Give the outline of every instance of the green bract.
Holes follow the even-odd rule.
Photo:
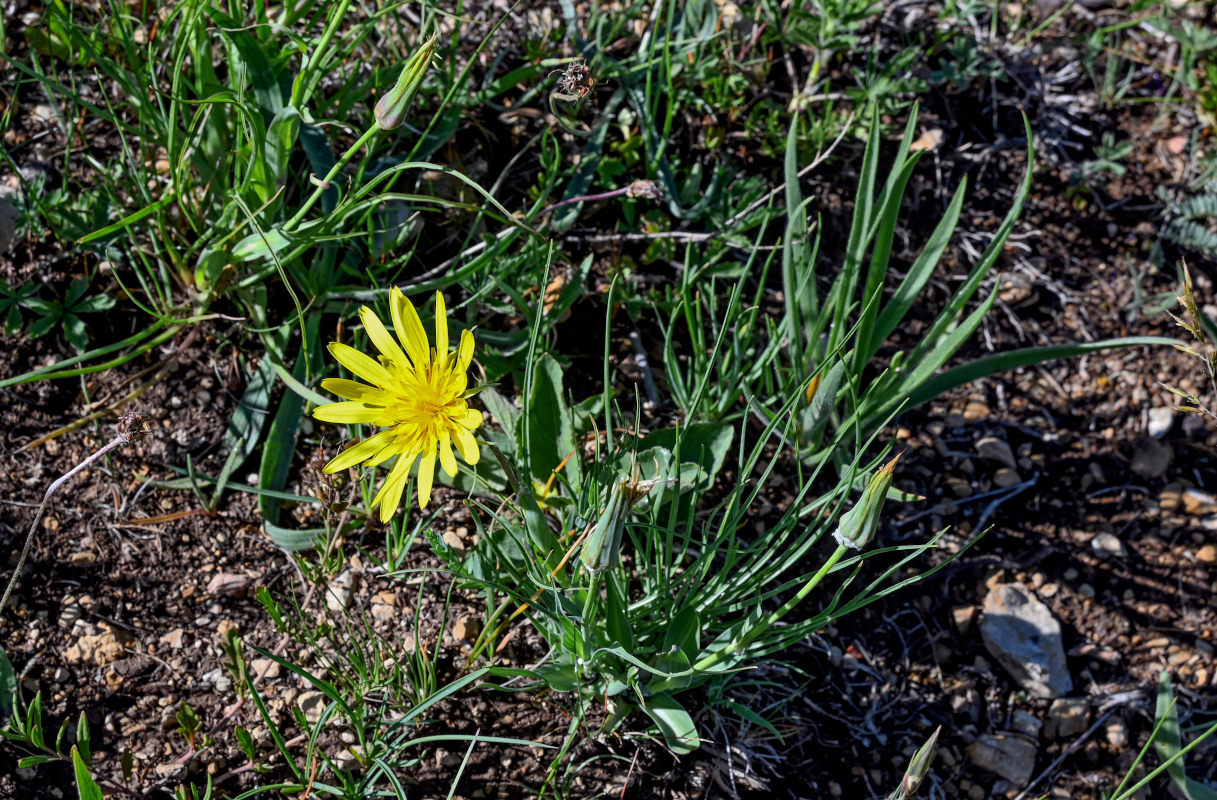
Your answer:
[[[839,545],[854,549],[859,549],[867,544],[873,537],[878,526],[887,492],[891,484],[893,471],[900,456],[896,457],[881,468],[871,479],[858,503],[841,517],[837,528],[833,535]]]
[[[418,88],[435,52],[437,37],[433,34],[415,53],[403,68],[393,89],[383,95],[376,104],[374,114],[377,125],[384,130],[393,130],[403,123]]]

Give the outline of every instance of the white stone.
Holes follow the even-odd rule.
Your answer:
[[[1156,438],[1160,438],[1170,431],[1173,425],[1176,411],[1170,407],[1156,407],[1149,410],[1148,417],[1147,431],[1150,436]]]
[[[1100,532],[1091,539],[1091,546],[1094,552],[1102,559],[1113,558],[1123,558],[1127,556],[1127,551],[1122,541],[1111,533],[1105,532]]]

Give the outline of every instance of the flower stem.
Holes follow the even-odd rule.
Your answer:
[[[311,209],[340,171],[361,148],[370,141],[381,128],[374,123],[369,129],[365,131],[334,165],[325,176],[317,185],[313,193],[304,203],[297,212],[283,227],[283,232],[291,232]]]

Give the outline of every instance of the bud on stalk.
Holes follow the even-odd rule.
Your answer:
[[[839,545],[855,549],[859,549],[867,544],[873,537],[877,529],[887,492],[890,487],[895,466],[899,459],[899,455],[885,465],[873,476],[857,504],[840,518],[837,529],[833,535]]]
[[[384,130],[392,130],[402,125],[416,93],[436,51],[437,36],[432,34],[411,57],[404,67],[394,87],[380,98],[375,107],[374,114],[377,125]]]
[[[620,563],[620,554],[621,540],[625,525],[632,506],[631,494],[627,487],[628,483],[626,477],[619,477],[613,484],[607,505],[599,517],[595,527],[584,543],[580,557],[584,565],[594,574]]]

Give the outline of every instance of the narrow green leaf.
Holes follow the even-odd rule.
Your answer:
[[[954,388],[996,373],[1034,364],[1110,349],[1138,346],[1174,346],[1177,342],[1170,338],[1150,336],[1119,337],[1101,341],[1027,348],[990,355],[955,367],[928,379],[910,394],[908,407],[917,406]]]
[[[283,395],[267,433],[266,442],[262,448],[259,469],[258,487],[280,492],[285,488],[296,446],[297,439],[304,414],[305,400],[298,392],[288,392]],[[320,316],[312,313],[306,320],[307,347],[302,349],[297,357],[291,377],[295,383],[301,384],[308,372],[310,354],[314,361],[319,361],[318,347]],[[259,495],[259,508],[264,522],[278,526],[282,501],[268,495]],[[275,373],[281,377],[287,372],[281,364],[271,363]],[[268,355],[266,362],[274,362]]]
[[[877,319],[870,350],[867,356],[867,361],[901,322],[936,269],[957,225],[966,191],[967,183],[965,178],[957,189],[943,216],[939,221],[925,246]]]
[[[20,758],[17,763],[19,768],[26,768],[54,762],[58,758],[48,755],[34,755]]]
[[[86,716],[83,712],[79,715],[76,733],[77,737],[76,746],[80,751],[81,756],[86,765],[91,765],[91,731]]]
[[[1187,776],[1183,754],[1182,737],[1177,711],[1175,707],[1173,689],[1168,670],[1162,670],[1157,695],[1155,718],[1162,722],[1154,742],[1155,750],[1167,765],[1167,771],[1179,792],[1187,800],[1217,800],[1217,792]]]
[[[926,352],[935,349],[955,324],[967,303],[980,286],[1003,251],[1006,242],[1020,214],[1030,190],[1033,176],[1034,156],[1033,138],[1029,120],[1024,114],[1024,126],[1028,146],[1027,165],[1022,182],[1011,207],[1003,221],[967,278],[960,286],[926,333],[921,344],[914,348],[908,359],[909,364],[916,365],[925,357]]]
[[[162,197],[139,210],[130,214],[114,223],[89,233],[77,240],[77,245],[83,245],[96,240],[106,238],[131,226],[148,216],[162,210],[174,201],[175,195],[167,192]]]
[[[89,772],[88,767],[77,748],[73,747],[71,753],[78,793],[79,800],[105,800],[100,787]]]

